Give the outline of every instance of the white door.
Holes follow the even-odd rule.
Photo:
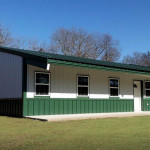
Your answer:
[[[134,81],[134,111],[137,111],[135,112],[140,111],[141,111],[141,81]]]

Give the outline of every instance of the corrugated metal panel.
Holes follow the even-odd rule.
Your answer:
[[[35,98],[33,99],[25,99],[24,102],[24,110],[23,114],[24,116],[43,115],[48,115],[67,114],[73,114],[92,113],[98,113],[117,112],[133,112],[134,110],[134,103],[133,99],[127,99],[129,100],[124,99],[120,100],[113,100],[107,99],[103,100],[99,99],[83,99],[85,100],[79,99],[53,99]]]
[[[150,111],[150,98],[145,98],[147,99],[143,99],[143,111]]]
[[[0,115],[7,116],[9,116],[22,117],[23,111],[23,100],[21,99],[4,99],[2,100],[1,98],[0,103]]]
[[[0,53],[0,98],[22,98],[22,57],[14,55],[1,52]]]

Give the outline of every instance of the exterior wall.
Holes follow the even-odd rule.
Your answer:
[[[21,99],[3,99],[5,100],[0,100],[0,115],[6,116],[10,116],[21,117],[23,116],[23,100]]]
[[[22,91],[22,68],[23,62],[22,57],[2,52],[0,52],[0,115],[10,116],[21,117],[23,114],[23,108]]]
[[[117,72],[113,72],[97,70],[93,69],[75,68],[64,66],[51,65],[50,70],[51,71],[47,71],[40,68],[29,65],[27,67],[27,89],[26,98],[24,98],[24,108],[23,115],[26,116],[34,115],[69,114],[92,113],[115,112],[130,112],[134,111],[134,105],[133,84],[133,80],[150,80],[150,77],[141,75],[123,73]],[[46,97],[34,96],[34,79],[35,81],[34,75],[36,71],[50,72],[51,77],[50,86],[50,96]],[[89,75],[90,81],[89,97],[84,98],[82,97],[77,97],[77,75]],[[119,97],[109,97],[109,77],[115,77],[120,79],[120,92]]]
[[[24,116],[43,115],[48,115],[67,114],[73,114],[92,113],[97,113],[116,112],[133,112],[134,110],[134,101],[131,99],[121,99],[123,100],[115,99],[92,99],[84,98],[86,99],[79,98],[75,99],[67,98],[36,98],[32,99],[30,98],[26,98],[24,102]]]
[[[119,96],[120,99],[133,99],[133,81],[136,80],[150,80],[150,77],[141,75],[131,74],[116,72],[104,71],[92,69],[76,68],[69,67],[63,66],[57,66],[51,65],[50,72],[49,70],[51,77],[51,82],[50,97],[53,98],[77,98],[77,75],[89,75],[90,85],[89,93],[89,98],[108,99],[109,99],[109,79],[110,77],[114,77],[119,78],[120,81]],[[29,65],[28,64],[27,79],[27,98],[34,98],[34,75],[35,71],[45,71],[45,70]]]
[[[21,98],[22,98],[22,57],[17,56],[15,55],[9,54],[2,52],[0,52],[0,99]]]

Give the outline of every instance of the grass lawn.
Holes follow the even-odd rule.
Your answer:
[[[143,117],[120,118],[104,119],[96,119],[75,121],[57,122],[45,122],[27,119],[23,119],[6,117],[0,117],[0,150],[11,149],[34,149],[39,150],[37,149],[62,150],[150,150],[150,116],[145,116]]]

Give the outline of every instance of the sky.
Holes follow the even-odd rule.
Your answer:
[[[150,49],[150,0],[0,0],[0,23],[6,26],[11,31],[13,35],[17,37],[21,37],[32,38],[42,40],[48,40],[54,31],[60,27],[70,28],[72,27],[85,29],[91,33],[93,32],[108,33],[112,35],[114,39],[119,40],[121,49],[122,57],[126,55],[131,54],[135,51],[141,52],[145,52]]]

